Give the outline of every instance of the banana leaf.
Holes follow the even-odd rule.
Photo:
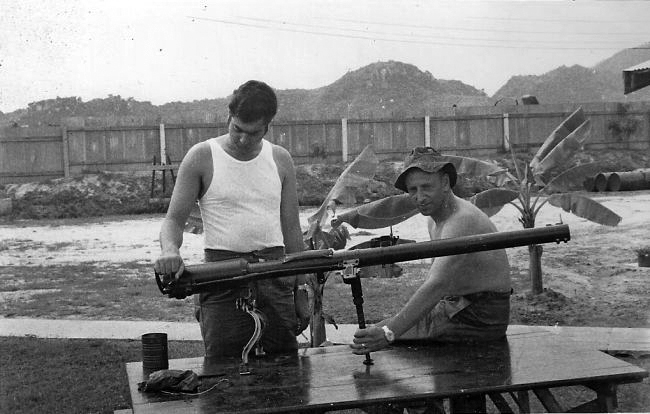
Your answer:
[[[595,162],[593,163],[582,164],[569,169],[563,172],[554,178],[544,186],[543,190],[546,194],[561,193],[581,189],[584,180],[588,177],[593,176],[602,171],[602,164]]]
[[[308,218],[309,226],[309,230],[307,231],[306,238],[311,238],[325,223],[328,217],[327,208],[335,203],[341,204],[355,202],[356,200],[355,195],[358,187],[371,179],[375,174],[379,161],[371,145],[367,145],[364,149],[350,165],[343,171],[317,211],[313,215]]]
[[[442,155],[437,157],[444,161],[452,163],[459,175],[465,175],[477,177],[480,176],[489,176],[507,172],[505,168],[500,167],[496,164],[472,158],[450,155]]]
[[[469,199],[469,201],[484,212],[489,217],[490,217],[499,212],[504,205],[516,199],[519,194],[517,191],[499,188],[492,188],[476,194]]]
[[[580,107],[568,117],[548,136],[531,161],[530,166],[534,169],[541,160],[544,159],[553,148],[564,139],[586,120],[581,106]]]
[[[518,181],[516,177],[508,171],[503,171],[505,172],[495,174],[493,175],[494,179],[494,185],[497,187],[501,187],[505,185],[510,182],[514,182],[515,183]]]
[[[388,197],[365,204],[342,213],[337,216],[337,222],[346,222],[355,228],[374,229],[388,227],[399,223],[419,213],[416,205],[408,194],[401,194]]]
[[[602,225],[615,226],[620,222],[621,217],[603,205],[587,197],[573,193],[566,193],[562,194],[553,194],[548,197],[548,203],[552,205],[560,208],[577,216],[584,218],[588,220]]]
[[[555,167],[563,164],[576,154],[577,150],[581,149],[585,141],[588,137],[591,129],[591,125],[590,120],[586,120],[551,150],[548,153],[538,164],[531,168],[534,175],[543,175]]]

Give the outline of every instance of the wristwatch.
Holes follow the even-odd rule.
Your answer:
[[[389,342],[387,343],[391,343],[395,340],[395,336],[394,332],[389,329],[388,326],[385,325],[381,327],[384,332],[385,339]]]

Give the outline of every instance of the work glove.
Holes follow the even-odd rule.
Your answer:
[[[138,383],[138,390],[142,392],[157,392],[161,391],[194,393],[197,391],[199,384],[198,375],[190,370],[175,370],[163,369],[151,373],[147,381]]]

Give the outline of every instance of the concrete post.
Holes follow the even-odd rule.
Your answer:
[[[503,138],[502,143],[503,149],[505,152],[509,152],[511,147],[510,138],[509,118],[509,114],[504,112],[503,117]]]
[[[69,148],[69,143],[67,127],[63,126],[62,129],[62,149],[63,167],[64,177],[70,177],[70,171]]]
[[[429,147],[431,146],[430,125],[430,115],[429,117],[428,115],[424,117],[424,129],[425,127],[424,144],[425,146]]]
[[[166,165],[166,145],[165,132],[165,128],[163,123],[160,123],[159,126],[160,149],[160,164],[162,165]]]
[[[342,158],[343,163],[348,161],[348,138],[347,119],[343,118],[341,122],[342,122]]]

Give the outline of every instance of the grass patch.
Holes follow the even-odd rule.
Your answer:
[[[12,284],[4,284],[6,277],[0,276],[0,280],[6,288],[0,290],[15,290],[16,282],[20,281],[20,290],[59,289],[55,292],[43,292],[14,298],[8,297],[0,301],[0,312],[5,316],[64,318],[83,316],[90,319],[100,319],[192,321],[193,299],[173,300],[162,296],[155,283],[151,265],[132,262],[113,265],[88,263],[89,264],[46,266],[12,267],[0,267],[0,275],[11,275]]]
[[[193,297],[180,300],[167,298],[158,291],[150,264],[133,263],[64,265],[50,266],[0,266],[0,313],[6,317],[80,318],[106,320],[156,320],[194,322]],[[514,294],[511,299],[511,324],[578,326],[647,327],[647,309],[641,302],[650,290],[646,284],[639,285],[628,283],[628,291],[635,295],[636,299],[622,301],[597,292],[578,292],[570,297],[550,288],[540,295],[531,295],[527,268],[513,262],[512,275]],[[364,312],[368,323],[373,323],[396,314],[425,279],[429,265],[423,262],[400,263],[404,271],[399,278],[363,278]],[[330,276],[324,289],[323,310],[338,323],[356,323],[356,313],[352,300],[350,287],[337,276]],[[20,296],[2,293],[24,291]]]
[[[115,410],[131,407],[125,363],[141,360],[141,341],[126,340],[41,339],[37,338],[0,337],[0,364],[4,367],[0,371],[0,413],[111,413]],[[203,355],[203,344],[199,341],[178,342],[169,341],[169,358],[193,357]]]

